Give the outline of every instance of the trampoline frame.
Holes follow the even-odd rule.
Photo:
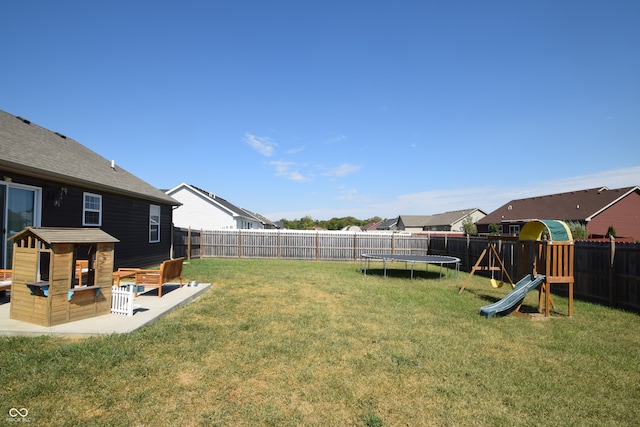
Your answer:
[[[371,260],[382,260],[383,262],[384,278],[388,277],[386,273],[387,270],[386,261],[411,263],[411,280],[413,280],[414,267],[415,263],[425,263],[425,272],[430,264],[440,265],[439,279],[442,279],[443,273],[443,268],[444,264],[451,264],[455,263],[455,278],[457,278],[459,272],[461,260],[459,258],[455,257],[439,255],[409,255],[387,254],[361,254],[360,263],[360,268],[366,277],[367,268],[369,268]]]

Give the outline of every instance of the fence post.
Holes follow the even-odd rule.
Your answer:
[[[199,248],[199,252],[200,256],[199,257],[200,259],[204,258],[203,255],[204,247],[203,240],[204,233],[202,227],[200,231]]]
[[[187,244],[187,259],[190,260],[191,258],[191,229],[189,225],[188,229]]]
[[[353,247],[354,249],[353,253],[353,257],[354,263],[357,259],[357,233],[354,233],[354,240]]]
[[[615,240],[614,236],[610,235],[610,262],[608,276],[609,298],[609,305],[614,308],[615,304],[615,289],[614,270],[615,248],[616,250],[615,244]]]
[[[470,258],[470,236],[468,233],[466,236],[466,252],[465,256],[466,262],[466,267],[470,269],[470,267],[472,264],[472,262]]]

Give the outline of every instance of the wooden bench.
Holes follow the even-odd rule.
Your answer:
[[[163,261],[159,270],[145,270],[143,269],[135,271],[135,285],[142,285],[146,288],[149,287],[158,289],[158,297],[162,297],[162,285],[179,279],[181,288],[183,283],[182,274],[182,270],[184,258],[176,258],[178,259]]]
[[[76,260],[75,274],[75,278],[77,281],[77,286],[82,286],[83,284],[83,275],[87,275],[88,278],[89,268],[89,261],[87,260]],[[89,280],[87,279],[86,281],[88,285]]]
[[[120,284],[121,280],[125,278],[130,278],[135,277],[135,273],[141,269],[137,268],[123,268],[121,267],[116,271],[112,273],[112,277],[115,285],[120,287],[121,283]]]

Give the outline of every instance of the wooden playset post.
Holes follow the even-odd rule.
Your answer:
[[[543,308],[545,317],[550,317],[550,307],[555,305],[551,296],[551,285],[568,285],[568,315],[573,317],[573,300],[574,278],[574,241],[565,242],[543,241],[539,243],[540,251],[544,261],[544,270],[545,280],[540,289],[539,302],[539,311],[542,312]],[[544,292],[544,303],[542,296]]]

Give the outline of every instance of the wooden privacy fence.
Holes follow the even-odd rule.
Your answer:
[[[363,253],[374,254],[394,253],[401,254],[426,255],[428,241],[422,237],[407,234],[389,233],[362,233],[330,231],[257,230],[218,230],[206,231],[175,228],[173,257],[196,258],[224,257],[245,258],[270,258],[308,260],[358,260]]]
[[[415,235],[395,233],[381,233],[321,231],[265,230],[220,230],[206,231],[174,228],[174,257],[197,258],[223,257],[246,258],[278,258],[283,259],[349,261],[359,260],[361,254],[400,254],[423,255],[428,254],[453,256],[461,259],[460,270],[468,273],[488,243],[487,237],[454,237],[443,235]],[[574,297],[640,312],[640,244],[596,241],[576,241],[574,264]],[[498,240],[496,248],[510,276],[515,280],[520,279],[518,242],[511,240]],[[490,272],[477,273],[488,277]]]

